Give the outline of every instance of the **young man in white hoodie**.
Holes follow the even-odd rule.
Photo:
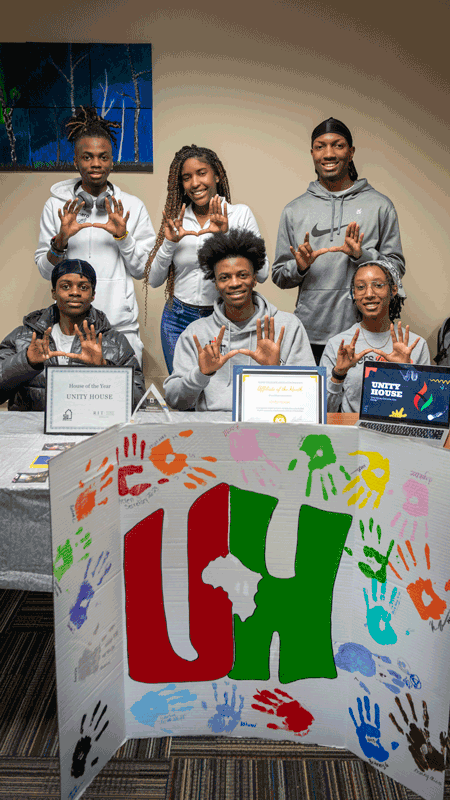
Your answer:
[[[290,202],[283,210],[280,221],[272,279],[281,289],[299,287],[295,314],[301,318],[308,334],[317,363],[329,338],[353,325],[356,320],[349,290],[351,279],[360,264],[383,258],[389,260],[396,284],[405,272],[405,266],[396,211],[390,199],[378,192],[364,179],[359,179],[353,160],[355,150],[351,133],[345,124],[330,117],[315,128],[311,138],[311,153],[317,177],[304,194]]]
[[[311,366],[315,363],[305,330],[301,322],[292,314],[280,311],[254,290],[257,272],[264,267],[266,253],[263,240],[250,231],[237,228],[225,233],[218,233],[208,239],[198,252],[198,259],[207,279],[214,281],[220,297],[215,301],[213,315],[192,322],[181,335],[176,345],[174,357],[174,370],[164,383],[167,403],[174,408],[185,410],[195,406],[196,410],[230,411],[232,407],[232,365],[255,363],[262,365],[286,365]]]
[[[65,259],[81,259],[93,264],[97,274],[97,302],[108,318],[112,328],[126,335],[141,366],[143,345],[139,336],[138,309],[132,278],[143,279],[147,257],[155,242],[155,232],[144,204],[136,197],[126,193],[107,180],[113,167],[112,144],[115,138],[111,128],[119,126],[98,116],[95,109],[83,109],[68,122],[68,139],[75,145],[74,164],[81,178],[73,178],[54,184],[41,216],[39,243],[34,258],[42,276],[49,281],[54,267]]]

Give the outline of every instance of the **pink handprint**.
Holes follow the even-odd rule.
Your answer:
[[[279,468],[261,449],[257,440],[258,429],[242,429],[244,430],[234,431],[229,435],[230,451],[231,457],[239,464],[246,462],[259,462],[262,460],[270,467],[280,472]],[[251,469],[261,486],[265,486],[266,482],[262,473],[266,472],[266,468],[260,464],[258,468]],[[245,470],[241,466],[241,472],[244,482],[248,484],[249,479]],[[268,477],[269,482],[274,485],[273,481]]]

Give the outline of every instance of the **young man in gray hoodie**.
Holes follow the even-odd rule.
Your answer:
[[[376,191],[365,179],[359,179],[353,160],[355,150],[351,133],[345,124],[331,117],[317,126],[312,133],[311,152],[318,180],[310,183],[306,193],[289,203],[282,212],[271,279],[282,289],[298,287],[298,296],[295,314],[300,317],[307,331],[317,363],[329,338],[353,325],[356,320],[349,289],[352,276],[360,264],[383,257],[388,260],[400,279],[404,273],[405,267],[396,212],[390,199]]]
[[[240,228],[211,236],[198,252],[198,259],[207,279],[214,280],[220,297],[215,301],[213,315],[192,322],[181,335],[176,345],[174,357],[174,370],[164,383],[166,398],[169,405],[180,410],[191,409],[213,411],[232,411],[233,364],[285,365],[310,366],[315,363],[305,330],[301,322],[292,314],[280,311],[254,290],[257,271],[263,268],[266,254],[263,240],[251,232]]]

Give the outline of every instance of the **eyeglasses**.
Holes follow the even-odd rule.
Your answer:
[[[383,281],[370,281],[369,284],[363,283],[364,282],[359,282],[354,285],[354,291],[355,295],[359,295],[364,294],[370,285],[375,292],[382,292],[384,288],[388,285],[387,281],[381,282]]]

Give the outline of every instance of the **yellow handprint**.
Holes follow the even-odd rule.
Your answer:
[[[367,491],[366,495],[362,497],[361,501],[357,506],[362,509],[367,503],[374,491],[378,495],[374,501],[373,508],[378,508],[382,495],[383,495],[390,476],[389,460],[381,456],[378,452],[374,451],[367,452],[361,451],[356,451],[348,455],[363,455],[368,457],[369,461],[368,466],[361,471],[361,475],[357,475],[348,485],[344,487],[343,493],[347,492],[354,488],[360,481],[363,478],[367,486],[360,486],[355,493],[350,496],[347,504],[348,506],[356,504],[361,497]],[[375,475],[375,470],[382,470],[382,476]]]

